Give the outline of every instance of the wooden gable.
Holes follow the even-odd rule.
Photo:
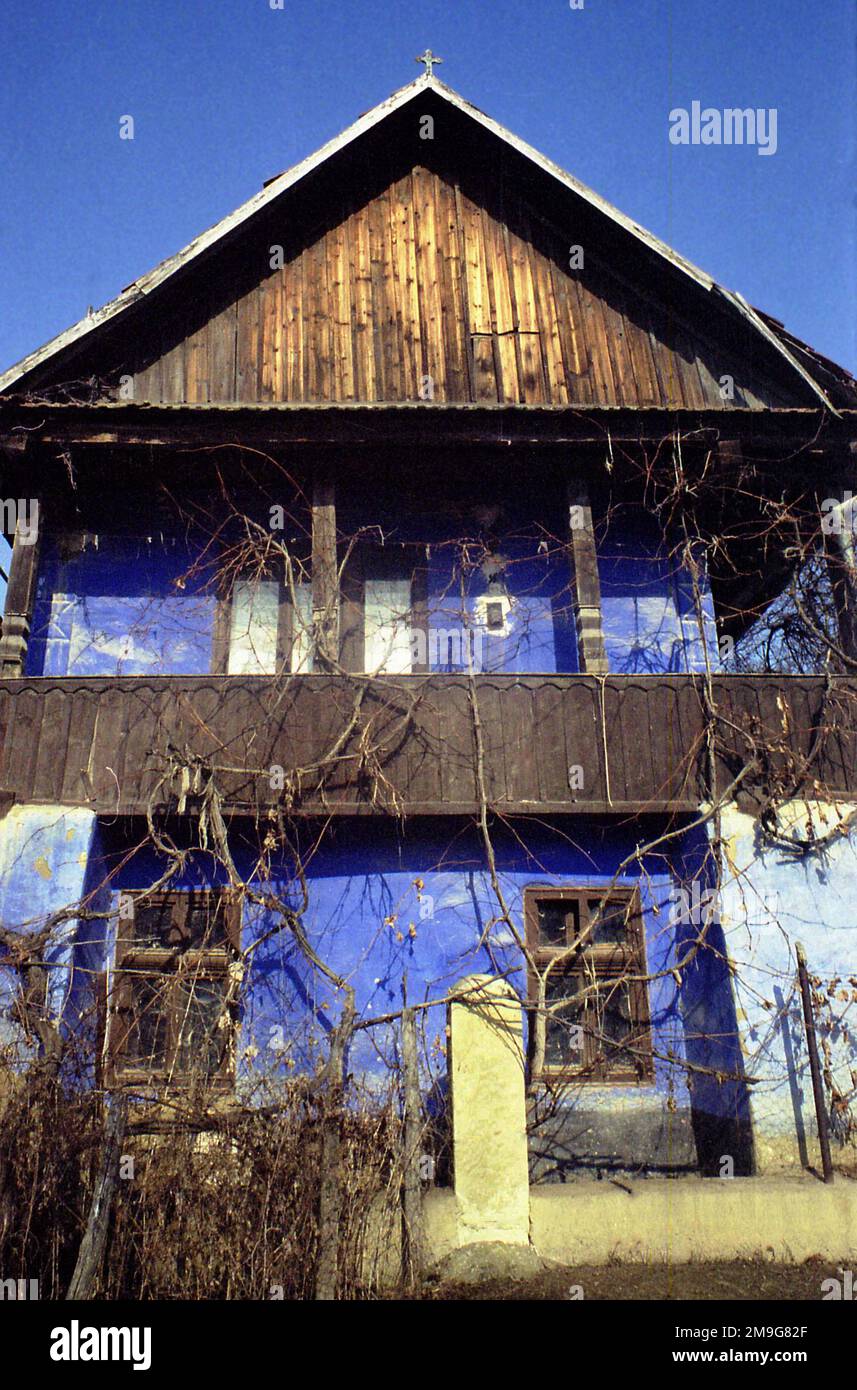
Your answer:
[[[418,164],[370,200],[349,210],[337,223],[288,253],[287,261],[220,309],[215,291],[202,323],[192,302],[172,323],[161,323],[151,348],[143,342],[122,366],[134,376],[131,399],[158,402],[384,402],[419,401],[714,407],[724,404],[719,381],[728,370],[735,380],[735,404],[754,406],[786,404],[786,396],[759,373],[612,274],[594,255],[580,274],[565,269],[570,244],[532,210],[515,201],[501,210],[487,187],[467,192],[442,174]],[[268,248],[257,248],[257,262]]]
[[[354,139],[342,144],[275,198],[258,195],[254,208],[198,253],[194,243],[165,276],[154,273],[126,290],[97,324],[19,374],[16,389],[80,391],[146,403],[410,402],[692,408],[766,407],[819,404],[819,392],[758,316],[628,221],[591,198],[485,128],[432,80]],[[424,139],[426,116],[434,122],[431,139]]]

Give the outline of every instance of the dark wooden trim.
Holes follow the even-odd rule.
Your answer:
[[[524,915],[526,939],[532,959],[528,966],[528,996],[530,1008],[534,1010],[538,995],[538,984],[532,963],[547,963],[575,945],[575,937],[569,932],[564,946],[549,946],[539,941],[537,903],[544,900],[566,901],[579,904],[578,918],[582,935],[589,924],[588,899],[593,898],[621,901],[627,905],[627,944],[622,946],[584,944],[558,968],[562,976],[580,975],[586,970],[594,974],[596,981],[624,980],[628,986],[635,1066],[618,1067],[599,1060],[591,1035],[585,1042],[585,1062],[582,1068],[545,1066],[530,1078],[536,1084],[567,1083],[601,1085],[627,1084],[648,1085],[654,1081],[654,1063],[651,1030],[651,1016],[647,983],[645,929],[640,891],[636,886],[593,884],[559,886],[534,884],[524,888]],[[532,1063],[533,1029],[530,1033],[530,1058]]]
[[[272,403],[254,405],[205,403],[162,406],[156,404],[34,405],[0,398],[0,445],[16,448],[22,427],[28,431],[27,454],[40,445],[59,446],[81,443],[98,447],[156,448],[205,447],[210,442],[253,446],[298,443],[366,445],[419,443],[444,448],[456,444],[493,444],[537,446],[620,443],[659,443],[676,432],[693,436],[700,445],[713,449],[724,434],[748,444],[779,444],[820,453],[836,442],[847,445],[854,435],[857,411],[843,408],[838,418],[816,406],[755,409],[730,406],[710,409],[646,407],[641,409],[597,405],[551,406],[478,403],[379,403],[375,405]],[[794,459],[797,468],[806,468],[806,455]],[[363,466],[362,456],[354,454],[354,466]]]
[[[15,677],[23,674],[32,623],[42,539],[44,531],[43,498],[37,498],[38,512],[35,538],[26,544],[21,538],[25,531],[19,519],[14,536],[0,640],[0,676]]]
[[[601,593],[591,505],[588,486],[583,477],[568,480],[567,491],[568,515],[568,545],[572,608],[575,623],[580,670],[585,673],[606,674],[608,670],[602,623]]]
[[[161,782],[169,743],[226,769],[220,782],[226,804],[238,814],[253,814],[280,797],[252,768],[303,766],[323,758],[352,715],[357,691],[363,691],[358,725],[323,787],[312,779],[299,790],[292,814],[383,815],[390,805],[361,779],[359,741],[370,722],[389,794],[407,814],[469,815],[478,809],[467,676],[439,674],[385,675],[363,681],[341,675],[261,676],[49,676],[0,680],[0,785],[17,802],[89,804],[102,815],[144,812],[158,783],[159,809],[175,810],[178,786]],[[704,676],[676,673],[667,675],[475,675],[475,691],[506,741],[490,741],[486,753],[492,810],[507,815],[603,815],[620,818],[693,813],[710,797],[710,768],[705,737]],[[760,746],[768,747],[768,762],[743,778],[737,800],[750,809],[765,795],[775,774],[793,777],[793,796],[811,787],[848,798],[857,792],[857,757],[853,716],[857,678],[712,675],[712,698],[719,717],[715,752],[718,785],[725,786]],[[581,764],[584,787],[571,789],[568,769]],[[124,729],[131,732],[117,763],[116,740]],[[603,759],[603,730],[607,733],[608,780]],[[81,782],[80,766],[89,766],[90,787]],[[363,649],[362,608],[355,635]]]
[[[338,662],[340,641],[340,605],[337,551],[335,486],[331,476],[319,475],[313,480],[312,511],[312,592],[314,647],[314,655],[322,669]]]
[[[226,591],[225,587],[219,585],[216,600],[212,636],[212,674],[225,675],[228,671],[232,613],[232,594]]]
[[[180,1089],[191,1079],[173,1069],[180,1038],[179,1017],[183,985],[190,979],[224,979],[227,996],[230,982],[229,967],[240,947],[241,901],[229,888],[208,889],[164,890],[149,894],[142,890],[121,893],[121,898],[131,904],[130,914],[126,908],[117,925],[111,993],[104,1014],[107,1027],[105,1081],[109,1087],[130,1085],[152,1087],[168,1084],[173,1089]],[[166,1050],[169,1058],[163,1072],[130,1064],[125,1056],[134,1013],[133,991],[130,972],[164,981],[164,1012],[168,1021]],[[149,905],[170,907],[170,919],[180,939],[176,945],[147,946],[134,940],[135,902],[140,897]],[[224,940],[220,945],[182,947],[181,941],[189,939],[188,921],[191,910],[202,901],[222,904]],[[206,1080],[213,1090],[230,1090],[234,1084],[236,1020],[233,1015],[231,1035],[225,1042],[219,1073]]]

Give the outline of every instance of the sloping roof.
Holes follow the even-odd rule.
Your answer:
[[[428,89],[481,126],[610,220],[705,291],[721,299],[781,356],[790,369],[806,384],[821,403],[835,412],[835,407],[819,377],[837,385],[854,384],[848,374],[786,334],[776,322],[754,310],[740,295],[719,285],[711,277],[549,159],[486,115],[433,75],[424,74],[363,115],[339,135],[292,168],[267,181],[262,189],[232,213],[194,239],[184,248],[123,289],[118,296],[15,364],[0,376],[0,392],[7,392],[34,371],[112,322],[141,301],[337,154]]]

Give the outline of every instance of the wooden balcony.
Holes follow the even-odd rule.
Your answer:
[[[240,814],[280,800],[302,813],[470,814],[479,806],[479,740],[486,796],[492,808],[505,813],[688,814],[711,796],[704,679],[699,676],[476,676],[471,687],[466,676],[403,677],[86,677],[5,679],[0,684],[0,791],[3,801],[85,804],[103,814],[138,814],[150,806],[190,811],[212,767],[228,808]],[[741,780],[740,798],[759,796],[774,778],[779,792],[857,793],[857,678],[717,676],[713,682],[716,774],[719,793],[729,786],[754,752],[758,765]]]

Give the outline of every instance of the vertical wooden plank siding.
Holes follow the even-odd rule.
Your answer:
[[[735,405],[786,405],[782,391],[767,379],[759,361],[743,360],[717,336],[708,316],[677,308],[647,273],[585,251],[585,265],[573,268],[568,261],[575,230],[560,229],[511,183],[493,179],[489,170],[442,173],[419,162],[366,199],[344,195],[341,183],[331,193],[326,218],[316,209],[302,232],[297,215],[282,266],[270,268],[270,246],[236,244],[171,314],[164,328],[122,348],[121,370],[134,374],[133,399],[159,401],[396,401],[420,399],[422,379],[430,375],[435,401],[726,408],[718,381],[724,369],[735,377]],[[243,288],[230,305],[214,290],[234,282]],[[209,301],[209,314],[200,325],[199,305]]]

